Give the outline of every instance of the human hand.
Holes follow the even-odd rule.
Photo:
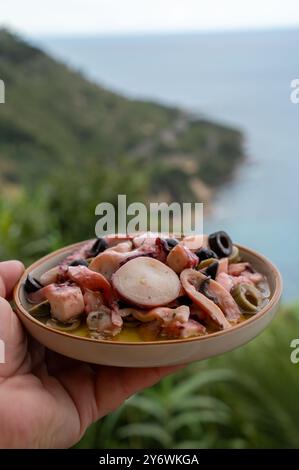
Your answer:
[[[0,364],[0,448],[67,448],[78,442],[90,424],[117,408],[130,396],[139,391],[156,383],[162,378],[177,369],[177,367],[155,368],[121,368],[102,366],[94,366],[73,360],[49,351],[26,334],[18,318],[5,299],[9,299],[13,288],[23,272],[23,266],[19,261],[0,262],[0,339],[5,343],[5,364]]]

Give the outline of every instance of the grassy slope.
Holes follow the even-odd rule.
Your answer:
[[[193,159],[196,164],[194,174],[209,185],[216,186],[230,176],[242,157],[242,138],[240,132],[202,120],[197,120],[178,109],[161,106],[153,103],[130,100],[110,92],[86,80],[83,76],[51,58],[38,49],[29,45],[18,38],[3,30],[0,33],[0,76],[6,84],[6,104],[0,107],[0,174],[4,180],[31,183],[37,177],[41,177],[53,167],[63,168],[67,160],[79,163],[83,160],[90,160],[98,164],[99,170],[105,162],[121,158],[137,160],[139,166],[150,164],[151,182],[150,187],[156,191],[166,186],[172,197],[181,198],[190,197],[189,175],[181,168],[175,168],[166,162],[174,155]]]

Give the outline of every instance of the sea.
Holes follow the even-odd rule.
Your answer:
[[[245,163],[241,165],[234,178],[217,193],[210,216],[204,220],[205,231],[226,230],[236,242],[250,246],[262,252],[280,268],[284,282],[284,301],[295,301],[299,297],[299,105],[291,101],[291,82],[299,76],[299,30],[271,30],[266,31],[138,35],[130,35],[70,37],[40,37],[33,40],[57,58],[83,73],[90,79],[121,94],[138,99],[146,99],[184,108],[218,122],[242,130],[247,158]]]

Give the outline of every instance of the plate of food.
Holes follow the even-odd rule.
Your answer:
[[[30,334],[46,347],[69,357],[96,364],[126,367],[148,367],[181,364],[204,359],[226,352],[242,345],[254,338],[269,324],[277,312],[282,289],[282,281],[278,269],[261,254],[251,249],[234,243],[226,232],[219,231],[207,236],[190,236],[178,238],[149,233],[131,235],[119,234],[82,242],[63,248],[48,255],[36,262],[25,271],[14,291],[14,300],[18,316]]]

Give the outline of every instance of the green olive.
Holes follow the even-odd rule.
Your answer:
[[[242,283],[238,285],[233,289],[232,294],[233,297],[236,302],[243,311],[248,313],[252,313],[252,314],[256,312],[260,306],[262,301],[262,296],[258,289],[253,286],[249,284]]]
[[[45,301],[31,308],[29,311],[31,315],[38,319],[39,318],[49,317],[51,312],[50,307],[50,305],[48,301]]]
[[[209,266],[213,263],[215,262],[215,258],[209,258],[207,259],[206,259],[202,261],[198,264],[196,268],[197,270],[201,270]]]
[[[240,257],[239,248],[237,246],[233,245],[232,252],[233,253],[229,256],[228,261],[230,263],[236,263],[240,261]]]
[[[66,331],[67,332],[72,331],[76,329],[80,326],[81,322],[80,319],[76,319],[71,323],[64,323],[57,320],[53,318],[52,318],[47,321],[46,326],[62,331]]]

